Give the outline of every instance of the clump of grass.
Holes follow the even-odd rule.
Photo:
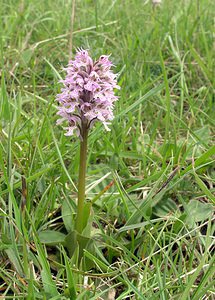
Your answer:
[[[96,56],[110,52],[118,70],[121,89],[111,133],[105,135],[98,124],[89,138],[89,157],[90,166],[87,179],[87,189],[88,201],[100,196],[94,204],[95,215],[93,221],[96,240],[94,253],[85,250],[85,257],[93,264],[93,269],[84,272],[75,267],[75,257],[70,258],[65,248],[51,243],[45,247],[41,236],[44,231],[53,229],[59,233],[59,241],[71,225],[70,221],[76,210],[75,200],[79,157],[77,140],[64,137],[63,132],[55,126],[56,116],[55,96],[59,91],[58,81],[61,76],[60,69],[68,62],[71,12],[71,3],[43,1],[39,3],[30,1],[2,3],[1,41],[0,138],[0,212],[1,241],[0,290],[4,299],[109,299],[148,299],[212,299],[214,294],[213,283],[213,233],[214,171],[213,167],[215,151],[212,140],[214,135],[213,84],[212,17],[213,1],[164,1],[155,10],[150,2],[139,1],[119,2],[98,1],[92,2],[76,1],[73,38],[73,46],[91,48]]]

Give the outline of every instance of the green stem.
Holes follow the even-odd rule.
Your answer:
[[[86,124],[82,124],[82,136],[83,140],[81,141],[80,150],[80,159],[79,170],[78,189],[78,199],[77,212],[75,228],[77,232],[81,234],[84,228],[83,229],[84,219],[84,210],[85,190],[86,172],[87,152],[87,146],[88,130]]]

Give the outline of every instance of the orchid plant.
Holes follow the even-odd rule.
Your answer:
[[[59,104],[57,114],[61,117],[57,120],[57,124],[67,123],[63,128],[66,130],[65,135],[70,136],[76,135],[80,140],[80,159],[78,185],[78,192],[77,211],[74,228],[76,229],[65,238],[66,243],[68,240],[74,244],[78,243],[79,248],[83,249],[86,245],[86,238],[89,238],[90,232],[88,229],[88,237],[83,231],[88,224],[89,212],[91,208],[85,200],[85,191],[87,152],[87,143],[89,131],[97,121],[102,122],[106,130],[110,130],[108,126],[113,118],[113,113],[114,103],[118,98],[113,91],[120,88],[117,84],[116,75],[112,70],[113,65],[108,56],[104,55],[100,56],[98,60],[94,61],[90,56],[87,50],[77,50],[75,58],[71,60],[65,69],[66,75],[65,79],[60,81],[63,86],[60,94],[58,94],[56,99]],[[69,252],[74,253],[73,250]],[[79,258],[81,255],[79,251]]]
[[[84,211],[85,189],[87,150],[87,142],[88,134],[90,129],[96,121],[102,122],[106,130],[110,130],[108,127],[109,123],[113,118],[113,111],[114,103],[118,98],[114,93],[114,88],[119,89],[116,79],[116,74],[113,73],[111,69],[113,65],[108,56],[104,55],[94,62],[87,50],[81,50],[76,53],[75,59],[70,61],[68,67],[65,69],[67,73],[66,78],[61,81],[63,85],[61,92],[57,97],[57,101],[60,103],[57,114],[61,117],[57,122],[58,125],[65,121],[67,122],[67,127],[63,128],[66,130],[65,136],[77,135],[80,139],[80,163],[79,170],[78,193],[78,198],[77,213],[75,229],[81,234],[84,228]]]

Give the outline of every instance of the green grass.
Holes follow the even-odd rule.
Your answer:
[[[79,157],[79,140],[65,137],[62,129],[56,125],[56,94],[60,92],[59,78],[65,76],[62,67],[68,63],[72,1],[1,0],[0,43],[1,76],[0,97],[0,263],[0,294],[2,299],[130,299],[163,300],[167,299],[198,300],[214,299],[214,295],[213,216],[215,166],[214,128],[215,106],[213,92],[214,79],[213,22],[214,0],[188,1],[164,0],[162,5],[154,9],[150,1],[135,0],[125,1],[76,1],[73,38],[73,47],[89,48],[93,57],[111,53],[119,78],[120,92],[110,133],[105,132],[101,125],[97,124],[91,132],[89,139],[87,187],[87,198],[92,201],[112,180],[116,183],[93,204],[95,252],[85,251],[85,255],[92,268],[85,271],[76,268],[76,255],[70,258],[66,248],[59,244],[45,246],[41,237],[46,229],[59,231],[59,238],[74,226],[72,222],[76,209],[76,191]]]

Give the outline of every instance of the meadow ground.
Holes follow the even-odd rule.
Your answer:
[[[213,93],[213,23],[214,1],[164,0],[160,7],[153,7],[151,1],[138,0],[120,1],[115,0],[75,1],[75,18],[72,13],[72,1],[54,0],[39,1],[23,0],[0,0],[1,19],[0,24],[1,85],[0,90],[0,224],[1,231],[0,248],[0,299],[138,299],[153,300],[160,299],[203,300],[215,298],[213,277],[214,269],[213,243],[214,166],[215,148],[213,144],[215,105]],[[75,199],[79,159],[79,142],[77,138],[67,138],[60,126],[56,126],[56,95],[60,90],[59,79],[64,76],[63,66],[67,65],[71,47],[81,47],[90,49],[91,55],[95,58],[102,54],[110,54],[119,74],[118,81],[121,87],[110,132],[105,132],[101,124],[96,124],[89,137],[87,181],[87,198],[89,202],[99,194],[97,201],[93,205],[93,229],[94,251],[86,250],[84,254],[88,267],[76,267],[75,256],[71,257],[68,250],[61,242],[61,237],[73,228],[73,219],[76,209]]]

